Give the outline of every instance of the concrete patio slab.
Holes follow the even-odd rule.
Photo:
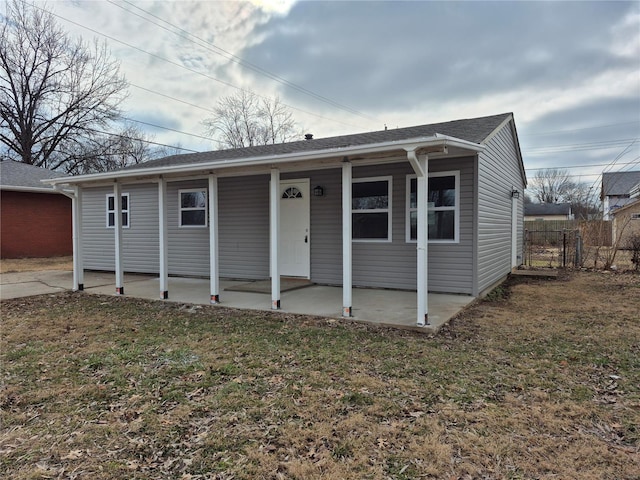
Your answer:
[[[403,328],[409,328],[428,333],[436,331],[475,299],[471,296],[430,293],[428,297],[429,307],[429,325],[425,327],[416,327],[417,306],[416,292],[406,291],[353,288],[353,320]],[[314,285],[304,288],[281,292],[281,312],[312,315],[341,319],[342,305],[342,288],[333,286]],[[59,292],[72,289],[72,271],[48,271],[5,274],[1,275],[0,299]],[[271,310],[271,296],[263,293],[233,291],[233,287],[248,283],[244,281],[220,280],[221,306],[242,309]],[[169,302],[209,305],[210,296],[208,279],[170,277],[169,282]],[[156,276],[125,274],[124,296],[148,299],[159,300],[160,296],[159,280]],[[115,295],[114,273],[86,271],[84,277],[85,292],[97,294]]]
[[[406,328],[414,328],[429,332],[436,331],[476,298],[470,296],[430,293],[428,297],[429,305],[429,324],[426,328],[416,327],[417,309],[417,292],[389,290],[353,288],[353,320]],[[313,285],[302,289],[296,289],[281,293],[281,311],[286,313],[307,314],[342,319],[342,287]],[[261,310],[271,310],[271,301],[270,294],[234,291],[232,287],[246,283],[246,281],[220,280],[220,306],[244,309]],[[208,305],[210,296],[208,280],[172,276],[169,280],[169,297],[166,301]],[[160,299],[159,278],[148,278],[144,280],[139,278],[125,284],[125,294],[139,298]],[[113,284],[85,289],[90,293],[113,294]]]

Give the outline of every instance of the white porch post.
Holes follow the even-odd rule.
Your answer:
[[[517,249],[518,245],[517,241],[518,233],[518,199],[514,193],[518,190],[514,187],[512,187],[511,198],[512,196],[512,226],[511,230],[512,235],[511,256],[511,265],[512,269],[518,267],[517,260]]]
[[[280,170],[271,168],[270,195],[270,267],[271,279],[272,301],[272,309],[276,310],[280,309],[280,284],[279,261],[279,252],[280,200],[279,196],[280,174]]]
[[[342,168],[342,234],[343,246],[342,250],[343,254],[343,300],[342,317],[352,317],[352,164],[348,161],[343,163]]]
[[[218,234],[218,179],[216,175],[211,174],[208,178],[209,190],[208,199],[209,221],[209,243],[210,265],[210,304],[217,304],[220,302],[219,291],[219,277]]]
[[[160,299],[168,299],[168,247],[167,194],[167,183],[165,179],[161,177],[158,183],[159,226],[159,269]]]
[[[417,180],[417,326],[423,326],[428,325],[428,155],[422,155],[418,158],[419,170]]]
[[[78,186],[74,186],[74,194],[72,198],[72,232],[73,264],[73,290],[81,292],[84,288],[84,278],[82,244],[82,189]]]
[[[114,235],[115,257],[116,292],[116,294],[123,295],[124,293],[123,267],[122,248],[122,210],[121,185],[116,181],[114,184]]]

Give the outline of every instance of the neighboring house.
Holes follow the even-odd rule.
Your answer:
[[[82,269],[115,270],[116,293],[124,293],[123,271],[160,274],[160,298],[168,298],[168,275],[210,277],[211,303],[220,301],[219,278],[272,279],[272,309],[280,306],[280,276],[304,277],[318,284],[343,286],[343,315],[351,316],[352,286],[417,290],[417,325],[425,325],[427,310],[427,291],[455,293],[476,296],[488,291],[522,262],[523,204],[526,178],[513,116],[506,114],[405,128],[263,146],[171,156],[113,172],[57,179],[49,183],[75,188],[79,239],[76,243],[75,288],[82,289]]]
[[[12,160],[1,160],[0,165],[0,258],[44,257],[72,255],[72,234],[71,199],[40,181],[46,179],[63,177],[63,174]]]
[[[571,203],[551,204],[546,203],[544,204],[529,203],[524,205],[524,221],[548,221],[552,220],[556,221],[569,220],[573,220],[574,217],[572,213]]]
[[[604,220],[612,220],[611,215],[613,211],[624,206],[632,201],[631,193],[640,183],[640,171],[628,171],[624,172],[609,172],[603,173],[601,196],[601,200],[603,203],[603,212]]]
[[[617,245],[621,248],[630,248],[630,239],[635,236],[640,236],[640,199],[636,198],[631,202],[615,210],[612,214],[613,219],[612,224],[613,239],[618,241]]]

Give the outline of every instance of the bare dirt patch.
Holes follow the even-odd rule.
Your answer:
[[[63,257],[31,258],[11,259],[0,259],[0,273],[26,272],[30,271],[53,270],[73,270],[73,259],[69,256],[65,256]]]
[[[432,336],[303,316],[248,312],[74,293],[40,296],[2,302],[0,470],[15,479],[41,478],[328,479],[538,479],[542,478],[637,479],[640,456],[640,276],[580,271],[557,280],[516,279],[464,313],[437,336]]]

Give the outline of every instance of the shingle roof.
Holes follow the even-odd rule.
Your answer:
[[[63,177],[67,176],[61,173],[23,163],[10,160],[2,160],[0,163],[0,187],[4,189],[11,189],[11,187],[16,187],[28,189],[53,189],[51,186],[41,183],[40,180]]]
[[[640,171],[628,171],[626,172],[609,172],[603,173],[602,186],[602,199],[606,196],[620,196],[629,195],[634,186],[640,183]]]
[[[511,112],[497,115],[432,124],[364,133],[260,146],[176,155],[162,158],[126,168],[130,169],[153,168],[180,165],[188,165],[221,160],[229,160],[310,152],[330,149],[406,140],[416,138],[434,136],[436,133],[479,144],[483,143],[487,138],[502,122],[511,117]]]
[[[531,203],[524,205],[524,212],[525,216],[559,215],[569,215],[571,212],[571,203],[551,204],[539,204]]]

